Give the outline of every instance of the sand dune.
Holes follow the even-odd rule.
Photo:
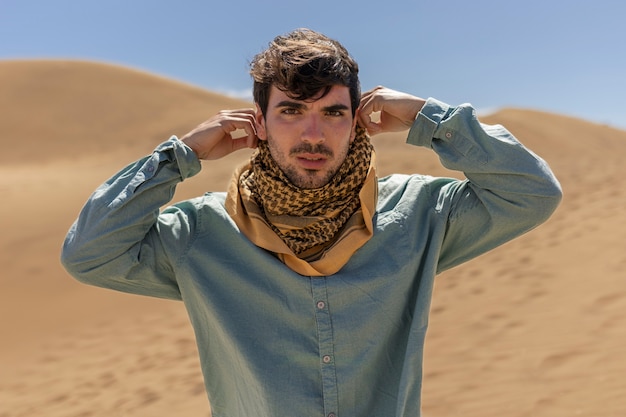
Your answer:
[[[2,232],[0,236],[0,417],[37,416],[210,416],[210,409],[204,393],[192,331],[181,303],[125,295],[80,285],[65,273],[57,260],[64,235],[91,191],[120,167],[147,153],[172,134],[180,135],[222,108],[250,107],[250,104],[139,71],[100,63],[60,61],[0,61],[0,142],[0,180]],[[626,325],[626,189],[620,182],[626,175],[626,132],[564,116],[529,110],[507,109],[481,119],[489,123],[502,123],[551,164],[565,189],[564,202],[552,219],[530,234],[438,277],[426,350],[423,410],[426,416],[502,417],[626,416]],[[459,176],[440,167],[430,151],[407,148],[397,134],[374,138],[382,174],[397,171]],[[244,151],[203,167],[203,172],[179,188],[175,200],[226,187],[232,168],[249,157],[249,152]]]

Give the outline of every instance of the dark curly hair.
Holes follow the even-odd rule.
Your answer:
[[[334,85],[341,85],[349,88],[353,117],[359,105],[361,93],[358,75],[358,65],[345,48],[338,42],[310,29],[297,29],[285,35],[279,35],[269,44],[268,48],[254,57],[250,65],[250,74],[254,80],[253,91],[253,99],[260,107],[263,115],[266,115],[271,87],[275,86],[292,98],[298,100],[309,100],[316,96],[324,97]]]

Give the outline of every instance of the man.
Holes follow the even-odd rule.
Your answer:
[[[532,229],[549,217],[561,200],[560,186],[545,163],[526,149],[504,127],[480,125],[471,106],[452,107],[434,99],[426,100],[379,86],[360,97],[357,65],[339,43],[313,31],[299,30],[277,38],[251,62],[256,109],[222,111],[181,138],[171,137],[152,153],[127,167],[96,190],[67,235],[61,258],[66,268],[82,282],[127,292],[183,300],[195,331],[206,385],[214,417],[338,416],[361,417],[419,416],[420,412],[422,353],[435,274],[457,265]],[[446,167],[465,172],[467,181],[403,174],[377,179],[375,171],[375,156],[367,134],[409,129],[407,143],[432,148]],[[171,198],[176,184],[200,171],[200,160],[216,159],[242,148],[259,148],[248,164],[237,169],[227,193],[210,193],[159,211]],[[232,138],[236,130],[245,131],[244,137]],[[380,121],[372,121],[372,114],[380,112]]]

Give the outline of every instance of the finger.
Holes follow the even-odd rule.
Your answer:
[[[226,134],[230,134],[232,138],[238,138],[244,136],[256,136],[256,125],[254,115],[249,113],[233,113],[223,119],[222,127]]]
[[[359,109],[359,120],[361,125],[368,130],[369,133],[376,133],[380,131],[380,109],[377,108],[378,101],[373,93],[371,94],[367,94],[362,98],[361,103]]]
[[[376,94],[380,91],[385,89],[385,87],[381,86],[377,86],[363,93],[362,94],[362,98],[368,98]]]
[[[248,136],[245,136],[232,140],[232,151],[234,151],[247,148],[252,148],[252,149],[256,148],[258,142],[257,141],[256,137],[252,138]]]
[[[230,133],[231,139],[237,143],[238,148],[243,147],[256,148],[258,139],[254,126],[249,126],[251,127],[241,128],[236,130]]]
[[[251,109],[250,111],[238,112],[231,115],[232,119],[229,121],[233,130],[229,131],[230,136],[234,143],[233,144],[234,149],[239,149],[247,147],[252,148],[256,148],[258,139],[256,130],[255,115]]]

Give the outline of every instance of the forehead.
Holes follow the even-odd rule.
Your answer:
[[[316,104],[324,106],[340,104],[350,107],[351,103],[349,88],[342,85],[334,85],[328,93],[324,97],[305,100],[300,100],[292,98],[285,92],[274,86],[271,87],[269,98],[269,106],[271,107],[284,102],[292,102],[302,104],[308,107],[309,105]]]

